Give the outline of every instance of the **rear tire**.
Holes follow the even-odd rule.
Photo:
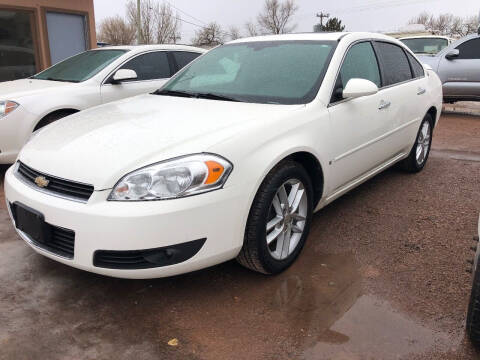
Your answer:
[[[421,124],[414,144],[407,158],[406,158],[401,162],[399,164],[402,169],[408,172],[413,173],[417,173],[423,170],[427,162],[429,155],[431,147],[432,138],[434,121],[431,115],[427,114],[424,118]]]
[[[297,258],[303,247],[309,232],[313,209],[313,187],[307,171],[299,164],[289,159],[280,163],[266,176],[255,197],[248,218],[244,238],[244,243],[237,260],[240,264],[252,270],[266,274],[277,274],[288,268]]]

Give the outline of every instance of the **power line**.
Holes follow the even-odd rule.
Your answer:
[[[178,11],[191,18],[197,21],[206,25],[207,23],[199,19],[180,9],[174,5],[168,0],[164,0],[171,6]]]
[[[342,10],[342,9],[335,11],[337,13],[344,13],[361,12],[370,10],[374,10],[392,7],[395,7],[409,5],[413,5],[435,1],[433,0],[388,0],[390,1],[373,2],[353,7],[347,8]]]
[[[174,16],[174,18],[178,20],[189,24],[192,25],[205,29],[206,27],[202,25],[197,24],[183,19],[179,17]]]

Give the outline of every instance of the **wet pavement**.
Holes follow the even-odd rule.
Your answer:
[[[470,288],[470,275],[465,272],[471,237],[475,233],[480,207],[480,117],[450,114],[444,116],[435,134],[434,149],[426,169],[418,175],[409,175],[394,169],[388,170],[335,202],[315,215],[310,236],[301,256],[289,270],[273,278],[247,271],[233,261],[208,269],[172,278],[140,281],[108,278],[70,268],[36,254],[17,237],[10,223],[1,194],[0,221],[0,359],[275,359],[342,360],[385,359],[479,359],[464,337],[465,312]]]

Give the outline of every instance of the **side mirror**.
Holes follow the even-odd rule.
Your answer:
[[[425,69],[425,70],[429,71],[433,71],[433,67],[432,69],[431,65],[427,64],[428,63],[423,63],[423,65]]]
[[[117,84],[121,83],[121,82],[130,80],[134,80],[138,78],[137,74],[134,70],[128,69],[119,69],[113,76],[113,82],[111,83]]]
[[[370,81],[365,79],[353,78],[348,81],[344,89],[342,94],[344,99],[352,99],[372,95],[378,93],[379,89],[378,89],[377,85]]]
[[[457,49],[454,49],[450,51],[445,55],[445,59],[452,60],[459,57],[460,53],[461,52]]]

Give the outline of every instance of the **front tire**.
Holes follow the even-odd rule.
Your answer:
[[[266,274],[275,274],[284,271],[295,261],[302,249],[308,235],[313,211],[313,187],[308,174],[302,166],[294,161],[286,160],[277,165],[266,177],[259,189],[254,200],[248,217],[243,246],[237,260],[240,264],[252,270]]]
[[[423,170],[427,162],[430,153],[433,130],[433,126],[434,122],[432,116],[428,113],[423,120],[418,131],[414,146],[412,148],[407,158],[403,160],[400,164],[401,168],[406,171],[412,173],[417,173]]]

